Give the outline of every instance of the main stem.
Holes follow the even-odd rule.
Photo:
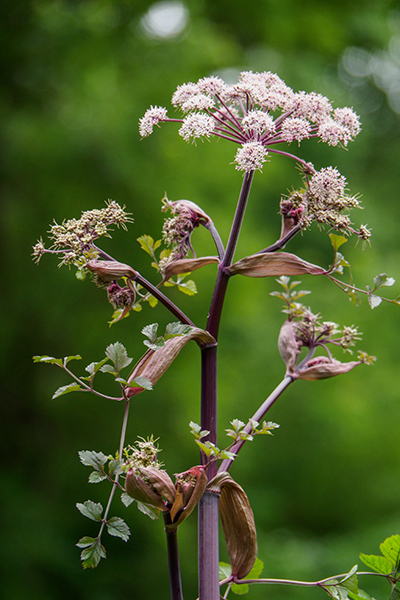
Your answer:
[[[220,596],[219,587],[218,518],[218,498],[215,494],[205,493],[199,504],[199,532],[198,549],[199,571],[199,600],[219,600]],[[229,278],[230,277],[226,270],[232,263],[240,232],[254,174],[254,170],[245,174],[225,254],[223,259],[219,266],[218,273],[210,308],[207,324],[207,331],[217,340],[222,310]],[[210,432],[207,439],[216,445],[217,439],[217,346],[202,349],[201,428]],[[211,478],[216,474],[217,466],[214,462],[208,469],[208,477]]]

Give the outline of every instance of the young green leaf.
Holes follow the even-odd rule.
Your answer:
[[[329,235],[331,242],[332,245],[336,253],[339,247],[348,241],[346,237],[331,233]]]
[[[63,360],[59,358],[56,358],[45,355],[41,355],[43,356],[33,356],[33,362],[36,363],[40,362],[52,364],[55,364],[62,367],[63,365]]]
[[[137,239],[142,249],[152,257],[154,257],[154,250],[159,246],[161,242],[157,241],[158,242],[154,243],[154,239],[149,235],[144,234]],[[157,246],[155,245],[158,244]]]
[[[71,383],[71,384],[64,386],[62,386],[55,391],[52,397],[52,399],[54,399],[71,392],[78,391],[82,390],[82,389],[80,385],[76,383]]]
[[[189,280],[178,284],[178,288],[179,290],[187,295],[191,296],[196,294],[197,292],[197,288],[195,283],[193,280]]]
[[[64,357],[63,363],[65,367],[70,361],[75,360],[80,360],[83,358],[79,355],[72,355],[70,356]]]
[[[102,481],[103,481],[108,478],[107,477],[105,473],[101,473],[97,471],[92,471],[94,472],[90,473],[88,480],[89,483],[99,483]]]
[[[258,558],[257,558],[253,567],[246,577],[243,579],[259,579],[264,567],[264,563]],[[249,593],[249,585],[245,584],[241,585],[236,584],[232,584],[231,591],[237,595],[243,595]]]
[[[382,556],[371,555],[367,555],[362,553],[360,553],[359,557],[366,566],[377,572],[385,575],[389,575],[393,570],[393,566],[391,562],[386,558]]]
[[[99,503],[95,503],[90,500],[83,503],[77,503],[76,506],[82,515],[92,520],[97,521],[102,521],[101,517],[103,510],[103,506]]]
[[[108,469],[110,477],[114,477],[122,473],[122,468],[121,468],[123,463],[121,460],[117,459],[113,459],[109,461],[108,465]]]
[[[398,569],[400,558],[400,535],[393,535],[382,542],[379,547],[384,557],[392,563],[394,572]]]
[[[219,562],[219,581],[226,579],[231,576],[232,570],[230,564],[223,562]]]
[[[136,501],[138,509],[144,514],[147,515],[150,519],[155,520],[159,518],[160,512],[157,508],[141,502],[140,501]]]
[[[378,296],[371,293],[368,293],[368,301],[371,308],[372,309],[373,309],[380,305],[382,301],[382,298]]]
[[[91,466],[97,471],[103,472],[102,468],[108,460],[108,457],[101,452],[89,451],[78,451],[79,457],[83,465],[87,466]]]
[[[149,293],[146,297],[146,299],[150,306],[153,308],[156,306],[157,306],[158,302],[157,298],[150,294]]]
[[[167,324],[165,332],[164,339],[166,340],[172,337],[189,334],[192,328],[188,325],[183,324],[179,322],[175,322]]]
[[[128,357],[127,352],[124,346],[119,342],[109,345],[106,349],[106,355],[113,363],[115,367],[116,372],[119,373],[120,371],[131,363],[133,359]]]
[[[150,342],[155,342],[157,338],[158,323],[153,323],[144,327],[141,332],[144,335],[149,338]]]
[[[125,541],[129,539],[130,534],[130,530],[128,526],[122,518],[118,517],[111,517],[106,523],[108,533],[113,536],[119,537]]]
[[[86,541],[92,539],[88,537],[83,537],[76,545],[79,547],[84,547],[84,548],[81,554],[82,565],[84,569],[89,568],[95,568],[98,564],[102,558],[106,558],[106,554],[105,549],[102,545],[99,538],[95,538],[93,542],[88,545]]]
[[[379,288],[380,287],[390,287],[394,285],[395,281],[395,279],[391,277],[388,277],[386,273],[378,275],[374,278],[374,280],[375,290]]]
[[[121,495],[121,500],[125,507],[127,507],[131,505],[135,500],[125,492],[124,491]]]
[[[135,379],[130,381],[130,387],[140,387],[147,390],[147,391],[151,391],[153,388],[153,386],[151,382],[148,378],[138,375]]]
[[[97,362],[93,362],[86,366],[85,369],[89,374],[91,376],[95,375],[100,369],[100,368],[110,359],[107,357],[101,361]]]

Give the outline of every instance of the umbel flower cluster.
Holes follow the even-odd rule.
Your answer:
[[[240,145],[235,156],[236,169],[247,173],[262,169],[269,153],[284,155],[297,161],[301,165],[306,181],[306,188],[293,193],[281,203],[281,214],[286,217],[289,230],[296,226],[302,229],[309,227],[313,221],[330,226],[348,235],[355,233],[365,242],[369,242],[370,232],[364,224],[358,231],[354,229],[348,214],[351,209],[360,206],[357,198],[346,193],[346,180],[337,169],[330,167],[317,171],[313,165],[284,150],[275,147],[281,144],[300,143],[303,139],[318,138],[332,146],[345,146],[357,136],[361,129],[359,118],[350,107],[333,109],[329,99],[318,93],[295,92],[277,75],[271,72],[255,73],[248,71],[240,73],[238,84],[228,85],[217,76],[202,78],[196,83],[189,83],[179,86],[172,97],[172,104],[186,115],[182,118],[169,118],[165,107],[151,106],[139,122],[139,130],[142,138],[149,136],[160,122],[181,122],[179,134],[187,141],[214,136],[223,138]]]
[[[247,71],[240,73],[238,84],[228,85],[220,78],[214,76],[200,79],[197,83],[189,83],[179,86],[172,97],[172,104],[187,115],[182,119],[168,118],[166,108],[155,106],[150,108],[140,120],[139,129],[142,138],[151,135],[154,126],[163,121],[174,121],[182,123],[179,134],[187,141],[214,136],[225,138],[240,145],[235,157],[236,169],[244,171],[261,170],[269,152],[282,153],[270,146],[283,143],[300,142],[304,139],[316,137],[332,146],[341,145],[345,146],[356,137],[360,130],[359,118],[351,108],[333,108],[328,98],[314,92],[308,93],[301,91],[296,93],[277,75],[271,72],[255,73]]]

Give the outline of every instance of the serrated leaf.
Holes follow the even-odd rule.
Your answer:
[[[373,600],[364,590],[358,589],[357,593],[355,593],[349,592],[348,595],[351,600]]]
[[[221,450],[218,454],[218,458],[221,459],[234,460],[236,456],[236,454],[227,450]]]
[[[264,563],[258,558],[257,558],[253,567],[246,577],[243,579],[259,579],[264,567]],[[249,585],[245,584],[240,585],[236,584],[232,584],[231,591],[237,595],[243,595],[249,593]]]
[[[80,391],[82,389],[80,385],[76,383],[71,383],[71,384],[58,388],[54,393],[51,399],[55,399],[65,394],[76,391]]]
[[[159,510],[152,506],[146,504],[139,501],[136,501],[138,509],[144,514],[148,516],[150,519],[155,520],[159,518],[160,512]]]
[[[201,426],[198,424],[192,421],[190,421],[189,426],[196,434],[199,434],[201,430]]]
[[[79,451],[78,453],[81,463],[86,466],[91,466],[98,471],[102,471],[102,468],[109,458],[101,452],[89,451]]]
[[[179,322],[175,322],[171,323],[169,323],[166,327],[164,339],[166,340],[172,337],[189,334],[191,330],[192,329],[190,325],[186,325]]]
[[[358,587],[358,582],[357,573],[358,565],[355,565],[344,578],[340,581],[340,585],[345,588],[349,591],[353,593],[357,593]]]
[[[102,373],[109,373],[115,376],[117,375],[117,373],[115,369],[112,365],[106,364],[99,369]]]
[[[163,338],[161,337],[159,337],[153,342],[146,340],[143,341],[143,344],[152,350],[156,350],[163,347],[165,343]]]
[[[207,457],[208,457],[213,453],[213,449],[209,447],[206,443],[200,442],[197,438],[195,441],[196,445],[197,444]]]
[[[56,358],[45,355],[41,356],[33,356],[33,362],[36,363],[41,362],[43,363],[56,364],[62,367],[63,365],[63,360],[60,358]]]
[[[118,517],[111,517],[106,523],[108,533],[112,536],[119,537],[125,541],[129,539],[130,534],[130,530],[128,526],[122,518]]]
[[[152,257],[153,257],[155,247],[154,240],[150,235],[144,234],[137,239],[142,249]]]
[[[97,373],[100,369],[109,359],[107,356],[106,358],[101,361],[97,362],[93,362],[86,366],[85,369],[90,375],[93,375]]]
[[[82,564],[83,568],[95,568],[98,564],[102,558],[106,558],[106,554],[105,549],[100,542],[100,539],[96,538],[95,542],[86,548],[81,552],[81,556]]]
[[[99,483],[107,478],[106,474],[98,472],[99,471],[93,471],[89,476],[88,481],[89,483],[93,483],[94,484]]]
[[[85,548],[90,546],[98,539],[87,536],[83,536],[76,544],[77,547],[81,548]]]
[[[385,274],[380,274],[375,277],[374,280],[375,289],[379,288],[380,287],[390,287],[394,285],[395,281],[395,279],[391,277],[389,277],[384,273]]]
[[[64,358],[64,363],[65,365],[69,363],[70,361],[75,360],[80,360],[83,358],[79,355],[73,355],[65,357]]]
[[[125,507],[127,507],[131,505],[135,500],[125,492],[124,491],[121,495],[121,500]]]
[[[99,503],[95,503],[90,500],[83,503],[77,503],[76,506],[82,515],[92,520],[97,521],[102,521],[101,517],[103,510],[103,506]]]
[[[197,293],[197,288],[195,283],[192,279],[187,281],[179,284],[178,287],[179,290],[187,295],[191,296]]]
[[[382,542],[379,547],[384,557],[390,561],[393,566],[393,570],[396,570],[399,562],[400,556],[400,535],[393,535]]]
[[[329,235],[331,242],[332,245],[336,253],[340,246],[347,242],[348,240],[346,237],[342,236],[332,233],[329,234]]]
[[[231,576],[232,570],[230,564],[223,562],[219,562],[219,581],[226,579]]]
[[[131,380],[130,385],[130,387],[140,387],[149,391],[153,390],[153,386],[151,382],[148,378],[138,375],[135,379]]]
[[[338,584],[336,585],[324,585],[324,587],[330,596],[336,600],[347,600],[348,596],[348,590],[340,585]]]
[[[123,463],[121,460],[117,459],[113,459],[109,461],[108,466],[109,475],[112,477],[119,475],[122,471],[121,467]]]
[[[366,566],[377,572],[385,575],[389,575],[393,570],[393,566],[391,562],[386,558],[382,556],[371,555],[367,555],[362,553],[360,553],[359,557]]]
[[[108,345],[105,351],[106,355],[113,363],[118,374],[120,371],[131,363],[133,359],[128,357],[126,348],[119,342]]]
[[[371,293],[369,293],[368,296],[368,301],[371,308],[372,309],[373,309],[380,305],[382,301],[382,298],[378,296]]]
[[[153,295],[149,294],[146,298],[146,299],[151,307],[154,308],[156,305],[157,307],[158,302],[157,297],[156,299]]]
[[[142,334],[148,338],[151,342],[155,342],[157,338],[158,323],[153,323],[144,327],[141,331]]]

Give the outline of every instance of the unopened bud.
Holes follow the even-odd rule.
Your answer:
[[[173,531],[181,522],[189,516],[203,495],[207,482],[206,468],[203,466],[195,466],[185,472],[176,475],[176,498],[170,512],[172,525],[167,526],[168,531]]]
[[[94,272],[101,281],[107,283],[123,277],[126,277],[134,279],[138,274],[128,265],[115,261],[105,261],[90,260],[86,265],[90,270]]]
[[[253,568],[258,553],[256,531],[253,513],[246,494],[241,486],[235,482],[227,472],[221,472],[209,482],[206,490],[220,495],[219,504],[219,512],[232,571],[232,576],[238,579],[244,578]]]
[[[132,467],[127,473],[125,484],[125,489],[128,495],[140,502],[151,505],[163,511],[169,510],[168,504],[173,504],[176,496],[176,492],[174,484],[166,471],[158,469],[155,467]]]
[[[298,343],[297,343],[293,329],[293,322],[289,320],[286,320],[281,328],[278,340],[278,348],[281,356],[286,365],[287,369],[286,375],[293,375],[299,352]]]
[[[327,357],[321,356],[322,357],[317,357],[307,362],[305,366],[295,375],[299,379],[311,381],[319,380],[329,378],[346,373],[348,372],[361,363],[361,361],[350,361],[345,363],[335,360],[331,360]]]

